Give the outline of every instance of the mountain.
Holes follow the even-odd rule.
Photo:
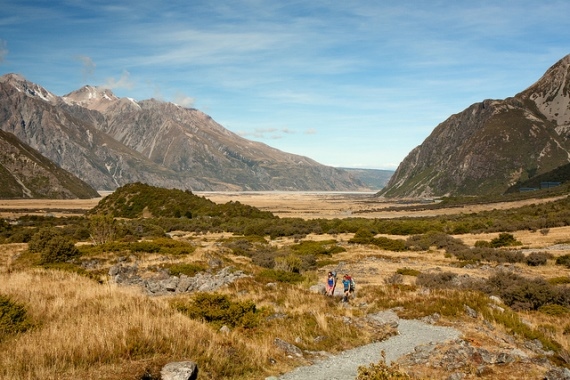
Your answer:
[[[370,169],[350,168],[340,168],[346,171],[350,174],[355,178],[359,179],[364,185],[370,189],[375,190],[381,189],[386,186],[394,172],[393,170]]]
[[[345,171],[320,164],[306,157],[283,152],[261,143],[245,139],[227,130],[201,111],[151,99],[142,101],[117,97],[110,90],[88,86],[60,97],[14,73],[0,77],[0,128],[15,135],[58,165],[100,190],[112,190],[128,183],[139,182],[160,187],[200,191],[247,190],[283,190],[344,191],[364,189],[364,185]]]
[[[0,130],[0,181],[2,185],[0,189],[0,198],[35,198],[68,199],[80,198],[85,199],[99,197],[97,191],[81,180],[59,167],[36,151],[16,138],[13,134]]]
[[[570,162],[570,54],[552,66],[535,84],[513,97],[502,100],[486,100],[472,105],[460,113],[453,115],[437,126],[421,145],[412,150],[399,166],[387,185],[379,194],[388,197],[433,197],[453,195],[483,195],[502,194],[513,185],[550,171]]]

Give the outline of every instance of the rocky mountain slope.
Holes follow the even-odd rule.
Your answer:
[[[160,187],[196,190],[333,190],[342,191],[363,189],[362,183],[345,171],[322,165],[306,157],[286,153],[257,142],[249,141],[227,130],[202,112],[155,100],[136,101],[128,98],[118,98],[109,90],[87,86],[62,97],[57,96],[18,75],[8,74],[0,77],[0,128],[13,134],[48,158],[99,190],[112,190],[127,183],[141,182]]]
[[[513,97],[502,100],[487,100],[474,104],[458,114],[453,115],[437,126],[421,145],[412,150],[399,166],[388,184],[379,194],[388,197],[426,197],[456,195],[478,195],[501,194],[514,185],[554,169],[570,162],[570,54],[551,67],[535,84]]]
[[[57,199],[94,198],[99,196],[96,190],[68,172],[60,168],[51,161],[44,157],[40,153],[23,143],[10,133],[0,130],[0,183],[0,198],[53,198]]]

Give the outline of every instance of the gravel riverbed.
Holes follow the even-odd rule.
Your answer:
[[[407,354],[413,352],[415,347],[425,344],[441,342],[458,339],[461,332],[452,328],[432,325],[416,320],[406,320],[400,319],[398,327],[399,334],[384,341],[370,344],[345,351],[335,356],[317,362],[308,366],[299,367],[292,371],[279,377],[271,377],[267,379],[292,380],[316,380],[355,379],[357,375],[357,369],[361,366],[379,362],[381,358],[381,352],[384,351],[386,356],[386,362],[390,363]]]

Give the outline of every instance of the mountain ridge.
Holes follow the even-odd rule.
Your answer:
[[[475,196],[479,195],[502,194],[515,184],[552,170],[570,161],[570,54],[549,68],[539,80],[515,96],[500,100],[488,99],[470,106],[439,124],[423,142],[409,153],[399,166],[387,185],[378,195],[388,197],[437,197],[453,195]]]
[[[351,191],[367,189],[362,182],[345,171],[320,164],[310,158],[280,151],[265,144],[247,140],[228,130],[201,111],[151,99],[140,101],[128,98],[118,98],[108,89],[87,86],[59,97],[18,75],[6,74],[0,78],[0,125],[3,130],[12,133],[48,158],[99,190],[112,190],[126,183],[141,182],[156,186],[200,191],[249,190],[288,190]]]

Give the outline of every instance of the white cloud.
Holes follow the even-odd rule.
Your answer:
[[[181,92],[177,92],[174,96],[173,102],[181,106],[186,108],[190,108],[193,107],[195,100],[194,98],[188,96]]]
[[[104,87],[110,89],[131,89],[134,87],[134,83],[132,82],[130,78],[130,73],[127,71],[125,69],[118,80],[113,77],[107,78],[104,85],[101,87]]]

